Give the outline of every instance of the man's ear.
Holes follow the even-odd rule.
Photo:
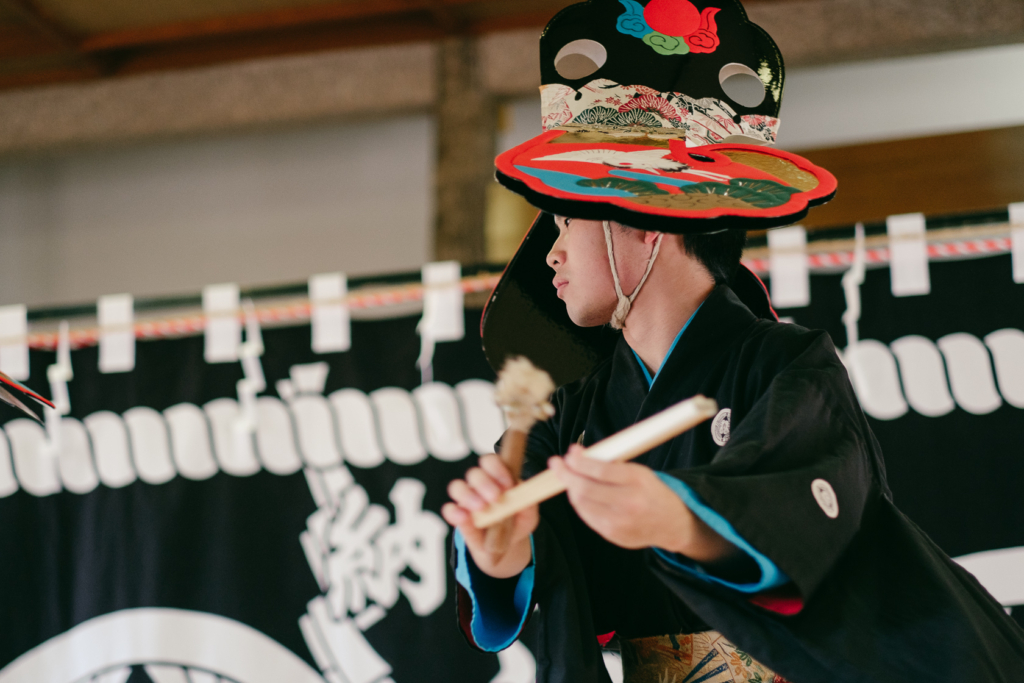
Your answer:
[[[662,233],[650,231],[645,231],[644,236],[644,243],[649,245],[654,243],[658,237]]]

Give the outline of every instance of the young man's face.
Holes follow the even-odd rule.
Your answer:
[[[556,216],[555,221],[560,234],[546,257],[546,262],[556,272],[552,282],[558,291],[558,297],[565,302],[569,316],[575,324],[586,328],[609,323],[617,302],[607,251],[602,221],[572,219]],[[622,289],[627,294],[631,293],[641,279],[651,248],[645,245],[643,231],[612,227],[616,261]]]

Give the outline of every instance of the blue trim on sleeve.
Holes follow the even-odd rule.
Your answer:
[[[515,641],[523,627],[528,616],[534,583],[535,565],[534,539],[531,534],[531,561],[527,568],[521,573],[513,595],[513,607],[519,618],[512,629],[512,624],[495,623],[495,618],[488,619],[488,612],[494,612],[487,603],[485,586],[474,588],[469,567],[473,559],[467,554],[465,542],[460,532],[456,529],[454,539],[457,557],[455,575],[457,581],[469,594],[472,605],[471,633],[476,644],[482,649],[489,652],[498,652],[508,647]]]
[[[654,381],[656,380],[669,357],[671,356],[682,336],[703,304],[703,301],[685,323],[674,339],[659,368],[652,378],[650,372],[634,349],[633,353],[647,381],[649,389],[653,386]]]
[[[696,562],[685,562],[682,556],[655,547],[656,553],[677,568],[708,581],[713,582],[743,593],[756,593],[785,584],[790,580],[770,559],[761,553],[739,535],[730,522],[704,503],[698,495],[686,484],[677,478],[663,472],[654,473],[679,496],[687,507],[713,530],[727,540],[742,550],[755,561],[761,571],[761,578],[757,583],[739,584],[729,582],[709,574]]]

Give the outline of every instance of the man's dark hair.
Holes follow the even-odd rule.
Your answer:
[[[747,237],[746,230],[729,230],[711,233],[698,233],[683,235],[674,235],[686,252],[700,262],[712,276],[716,285],[726,284],[734,275],[739,266]],[[635,229],[619,222],[617,226],[621,232]],[[666,237],[673,237],[667,233]]]
[[[678,236],[685,251],[696,259],[707,269],[714,279],[716,285],[724,284],[734,275],[740,263],[742,252],[746,242],[746,230],[726,230],[725,231],[707,234],[691,234]]]

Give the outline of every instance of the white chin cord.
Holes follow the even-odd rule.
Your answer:
[[[620,330],[624,328],[626,318],[630,312],[631,306],[647,279],[653,267],[656,258],[659,252],[663,234],[659,234],[656,240],[654,249],[648,262],[646,270],[642,278],[633,293],[627,297],[622,291],[615,261],[613,249],[611,230],[609,221],[603,221],[603,227],[609,261],[616,295],[618,302],[609,324],[615,329]]]

